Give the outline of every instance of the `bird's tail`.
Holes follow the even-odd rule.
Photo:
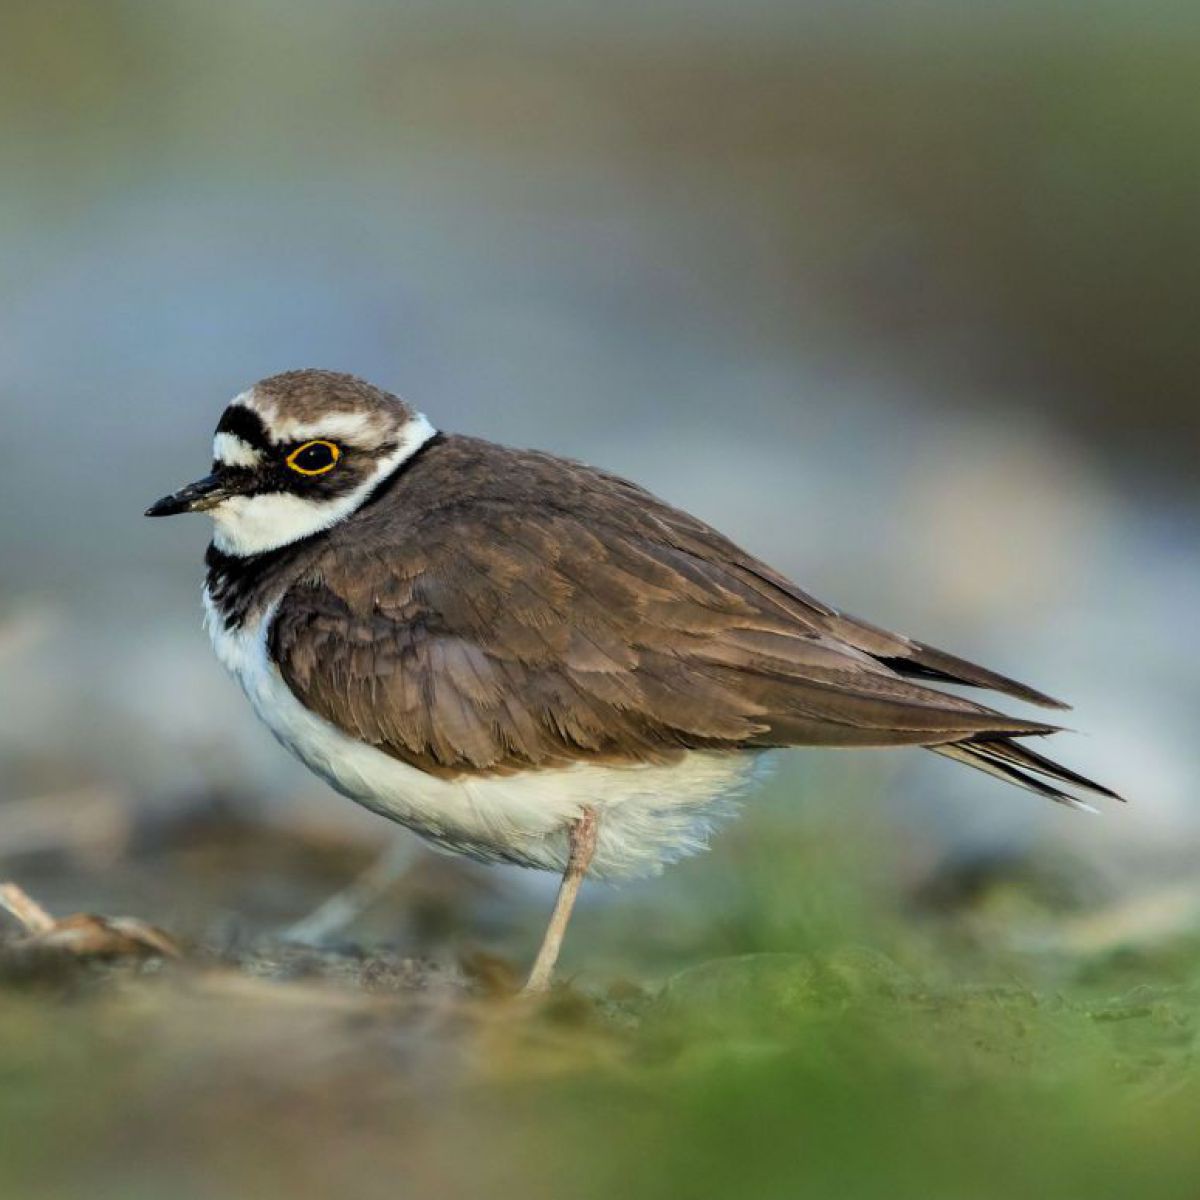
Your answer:
[[[1120,801],[1124,799],[1115,791],[1037,753],[1010,737],[984,734],[958,742],[928,747],[933,751],[1070,807],[1095,812],[1092,806],[1058,785]]]

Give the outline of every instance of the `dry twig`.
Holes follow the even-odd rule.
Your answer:
[[[0,905],[20,923],[26,934],[14,943],[19,947],[62,951],[80,957],[181,957],[181,950],[171,937],[160,929],[136,918],[122,917],[110,918],[81,912],[61,919],[53,918],[17,885],[11,882],[0,885]]]

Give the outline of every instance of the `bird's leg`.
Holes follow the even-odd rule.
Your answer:
[[[569,828],[569,857],[548,927],[522,994],[538,994],[546,991],[550,984],[568,923],[580,888],[595,853],[598,829],[598,820],[594,808],[585,808],[580,816]]]
[[[317,947],[340,933],[382,898],[413,864],[417,854],[414,839],[401,835],[364,871],[347,886],[324,902],[320,907],[282,932],[284,940]]]

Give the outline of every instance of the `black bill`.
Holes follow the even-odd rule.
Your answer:
[[[187,486],[159,500],[146,510],[145,515],[149,517],[160,517],[192,512],[200,512],[214,507],[230,496],[238,493],[238,488],[230,486],[232,480],[220,473],[214,473]]]

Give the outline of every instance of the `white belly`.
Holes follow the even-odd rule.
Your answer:
[[[763,760],[755,755],[692,752],[678,765],[621,767],[581,765],[502,776],[448,780],[431,776],[347,735],[298,701],[266,653],[271,610],[255,625],[228,632],[205,594],[207,624],[218,658],[240,682],[256,712],[282,744],[338,791],[372,810],[409,827],[441,847],[480,859],[562,871],[567,859],[567,828],[589,805],[599,813],[599,838],[591,874],[602,878],[630,877],[658,873],[663,865],[703,849],[716,821],[732,813],[737,797]]]

